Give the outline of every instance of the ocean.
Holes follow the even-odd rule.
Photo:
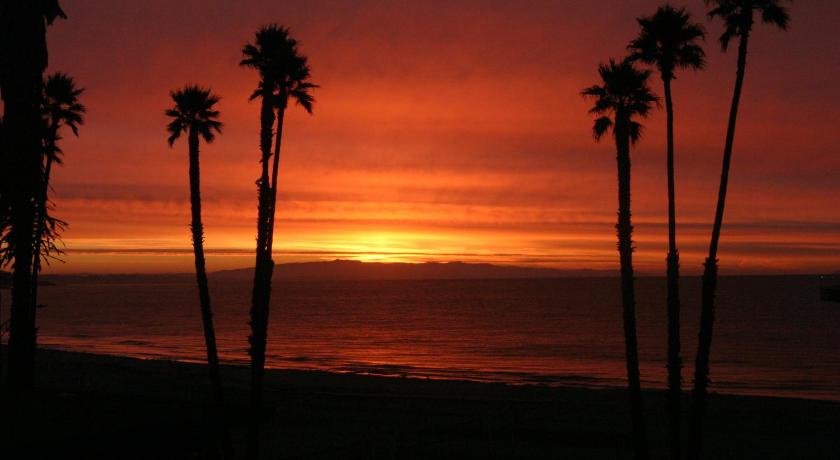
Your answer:
[[[598,388],[624,386],[625,373],[619,280],[615,278],[567,278],[563,279],[349,281],[280,281],[274,283],[267,355],[267,367],[439,379],[461,379],[522,384],[562,385]],[[840,304],[820,301],[817,276],[747,276],[722,278],[719,283],[717,321],[712,352],[712,392],[840,400]],[[202,362],[205,355],[197,292],[191,276],[132,276],[105,280],[98,277],[52,278],[56,285],[41,287],[40,298],[45,307],[39,310],[39,342],[42,346],[75,351]],[[666,379],[665,278],[637,279],[638,326],[642,381],[644,388],[664,388]],[[251,284],[246,279],[225,279],[211,275],[211,294],[221,358],[225,363],[247,363],[248,316]],[[690,387],[699,316],[699,278],[686,278],[682,284],[684,381]]]

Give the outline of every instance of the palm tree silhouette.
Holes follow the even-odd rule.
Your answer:
[[[189,154],[189,172],[191,211],[192,216],[191,227],[196,274],[210,380],[217,411],[217,421],[225,456],[230,459],[230,441],[225,421],[223,392],[214,326],[207,278],[203,243],[204,235],[201,214],[199,153],[199,144],[201,139],[209,143],[213,142],[216,134],[222,132],[222,123],[218,121],[219,111],[214,107],[220,99],[209,90],[196,85],[189,85],[170,93],[174,103],[173,107],[165,111],[165,115],[172,119],[167,126],[169,146],[173,146],[182,133],[187,133]]]
[[[43,173],[40,161],[43,148],[43,121],[41,112],[43,100],[43,75],[48,63],[46,29],[57,17],[66,18],[57,0],[23,2],[4,2],[0,16],[0,92],[4,105],[4,131],[0,153],[8,197],[7,224],[2,237],[7,245],[2,263],[13,263],[13,278],[7,376],[9,384],[15,388],[27,388],[33,386],[35,373],[36,329],[35,312],[32,301],[32,293],[38,287],[32,285],[33,259],[35,247],[35,228],[37,204],[42,188]]]
[[[5,174],[0,174],[0,379],[2,379],[3,373],[3,333],[6,323],[3,319],[3,288],[6,281],[6,272],[2,271],[3,266],[3,262],[6,258],[6,229],[8,228],[9,220],[8,192],[6,191],[6,187],[9,181],[6,179]],[[3,117],[0,115],[0,150],[3,146]],[[0,166],[6,165],[6,159],[1,150],[0,151]],[[8,169],[3,166],[3,170]]]
[[[273,265],[272,254],[279,160],[284,117],[290,98],[295,101],[311,114],[314,100],[310,91],[318,86],[309,81],[310,73],[306,57],[299,53],[296,40],[290,37],[288,29],[272,23],[258,30],[255,35],[255,43],[243,46],[241,66],[256,69],[260,76],[259,84],[250,99],[261,99],[260,121],[261,174],[258,180],[258,214],[256,262],[252,295],[250,348],[252,379],[250,396],[252,412],[248,433],[248,458],[257,458],[259,454],[259,434],[267,334]],[[268,165],[274,145],[272,172],[269,179]],[[276,127],[273,134],[272,129],[276,120]],[[272,134],[276,135],[272,145]]]
[[[690,22],[690,15],[684,8],[676,9],[668,4],[658,8],[653,16],[639,18],[640,33],[628,46],[632,59],[656,66],[663,81],[666,112],[668,212],[668,228],[669,246],[667,259],[668,375],[668,386],[669,440],[672,459],[680,459],[681,378],[682,360],[680,356],[680,307],[679,284],[679,254],[676,241],[676,220],[674,158],[674,115],[671,86],[677,68],[700,70],[705,66],[705,53],[697,42],[706,36],[701,25]]]
[[[784,0],[706,0],[706,4],[712,7],[708,14],[712,18],[719,17],[725,22],[725,29],[720,38],[722,49],[726,51],[731,40],[735,37],[739,38],[738,56],[736,77],[725,142],[721,177],[714,221],[708,255],[705,261],[702,281],[700,329],[696,356],[688,456],[691,460],[699,458],[702,441],[702,421],[705,411],[708,384],[709,364],[715,313],[715,297],[718,267],[717,252],[723,219],[731,158],[732,154],[737,116],[745,72],[749,38],[754,24],[754,14],[759,12],[762,22],[774,25],[785,31],[789,21],[788,11],[782,4]]]
[[[647,459],[648,455],[640,382],[635,313],[635,296],[632,257],[633,252],[631,214],[631,176],[630,147],[640,139],[642,127],[636,118],[645,118],[658,99],[646,85],[651,72],[636,69],[629,58],[617,62],[611,59],[608,64],[601,64],[598,69],[602,84],[583,89],[582,95],[595,101],[590,113],[599,116],[594,123],[593,134],[597,143],[611,129],[616,144],[618,175],[618,221],[616,226],[620,259],[624,335],[630,407],[632,422],[635,455],[637,459]]]
[[[8,247],[6,235],[9,223],[9,213],[8,192],[6,188],[9,182],[6,176],[7,167],[5,167],[7,159],[2,153],[3,144],[3,119],[0,115],[0,166],[5,166],[0,169],[0,379],[2,378],[3,372],[3,339],[5,322],[2,316],[2,292],[5,281],[5,273],[2,269],[7,258]]]
[[[58,72],[48,76],[44,84],[44,103],[43,110],[47,125],[44,141],[43,162],[43,178],[42,187],[37,202],[36,238],[33,259],[32,286],[37,286],[42,260],[48,260],[55,253],[61,252],[55,244],[59,231],[63,228],[64,222],[49,215],[49,194],[52,164],[62,164],[62,151],[57,143],[62,139],[58,131],[64,126],[69,127],[74,136],[78,136],[79,125],[83,124],[86,108],[78,100],[84,90],[77,87],[73,78],[66,74]],[[37,289],[33,289],[32,298],[33,307],[37,307]]]

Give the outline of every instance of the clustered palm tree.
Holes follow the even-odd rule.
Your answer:
[[[590,113],[599,116],[594,122],[593,133],[595,140],[599,141],[607,132],[612,132],[615,143],[618,172],[618,222],[616,226],[620,259],[621,284],[625,346],[629,396],[635,454],[638,459],[648,458],[648,454],[640,380],[635,313],[636,306],[632,255],[633,251],[631,213],[631,171],[630,148],[641,139],[642,126],[637,119],[647,116],[658,99],[650,90],[647,84],[650,72],[635,68],[630,58],[617,61],[611,59],[608,64],[602,64],[598,70],[602,83],[582,90],[582,94],[594,100]]]
[[[296,40],[289,35],[288,29],[274,24],[263,27],[256,32],[254,42],[243,46],[241,66],[258,70],[260,80],[250,99],[260,99],[260,130],[261,172],[258,182],[258,211],[256,261],[250,318],[251,334],[249,338],[251,362],[251,386],[250,399],[252,412],[248,432],[247,451],[248,458],[258,458],[260,446],[259,435],[267,335],[273,266],[272,254],[280,153],[284,116],[290,99],[296,102],[311,114],[314,100],[310,91],[318,86],[310,82],[310,71],[306,57],[299,52]],[[273,159],[270,179],[268,169],[273,154]]]
[[[598,71],[604,84],[585,89],[582,95],[595,98],[596,104],[589,112],[601,116],[595,120],[595,135],[596,141],[611,128],[616,139],[619,162],[619,244],[628,382],[635,451],[637,458],[647,457],[639,386],[638,353],[636,349],[631,257],[632,249],[629,202],[629,147],[642,126],[627,121],[631,112],[623,108],[623,127],[618,124],[620,110],[613,100],[629,104],[632,98],[607,98],[620,74],[625,85],[631,82],[640,91],[648,92],[645,84],[646,74],[633,68],[632,62],[637,61],[656,67],[663,81],[666,111],[666,160],[668,184],[668,231],[669,247],[667,259],[668,373],[668,409],[670,458],[679,459],[681,455],[680,409],[681,385],[679,271],[679,255],[676,239],[676,214],[674,156],[674,116],[671,83],[678,68],[701,70],[705,63],[705,53],[698,42],[705,38],[702,26],[691,22],[689,12],[666,5],[657,9],[654,15],[638,19],[640,33],[628,46],[631,55],[620,63],[611,60],[609,64],[600,66]],[[702,427],[707,395],[710,351],[713,333],[717,276],[717,252],[722,224],[738,108],[744,77],[749,38],[757,13],[763,22],[785,29],[789,21],[789,15],[783,0],[704,0],[710,6],[709,17],[722,19],[726,26],[720,40],[724,52],[733,38],[739,39],[737,72],[724,149],[721,179],[708,257],[705,261],[702,280],[701,317],[695,367],[687,455],[692,460],[699,458],[702,445]],[[644,116],[649,110],[638,105],[641,111],[633,114]]]
[[[705,52],[698,43],[705,35],[702,26],[691,22],[689,13],[683,8],[677,9],[669,5],[658,8],[654,15],[637,19],[641,30],[638,37],[629,44],[630,58],[657,67],[663,82],[666,117],[666,155],[668,210],[668,219],[667,290],[667,344],[669,444],[671,451],[671,459],[680,459],[681,381],[682,360],[680,356],[681,341],[680,336],[679,255],[676,239],[676,213],[674,157],[674,113],[671,83],[678,68],[699,70],[705,66]]]

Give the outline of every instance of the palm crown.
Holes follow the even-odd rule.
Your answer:
[[[46,113],[51,123],[58,126],[66,125],[71,129],[74,135],[78,135],[78,126],[84,123],[83,115],[86,111],[86,107],[79,102],[79,96],[84,92],[84,88],[77,88],[76,84],[73,78],[66,74],[58,72],[49,76],[44,84],[45,108]]]
[[[293,99],[307,111],[311,113],[314,99],[310,91],[318,86],[310,82],[310,71],[307,61],[307,57],[300,54],[297,48],[297,41],[290,37],[288,29],[277,25],[273,24],[263,27],[257,31],[254,44],[246,44],[242,50],[243,58],[239,65],[259,70],[261,80],[259,86],[252,95],[250,99],[271,94],[273,106],[280,108],[285,108],[289,98]]]
[[[664,79],[673,79],[675,68],[683,68],[702,69],[705,65],[705,53],[697,41],[704,39],[705,35],[703,27],[690,21],[690,15],[684,8],[676,9],[669,5],[658,8],[654,15],[637,19],[641,29],[639,36],[628,44],[631,59],[640,61],[652,65],[656,65]]]
[[[212,142],[215,138],[215,133],[221,133],[223,124],[218,119],[220,112],[213,107],[221,99],[208,89],[195,85],[191,85],[170,93],[176,106],[165,111],[166,116],[172,117],[172,121],[168,124],[167,129],[170,135],[167,141],[171,147],[181,134],[192,128],[207,142]]]
[[[79,102],[79,97],[85,90],[77,87],[73,78],[63,73],[58,72],[49,76],[44,84],[44,110],[48,123],[57,131],[52,133],[52,147],[48,153],[56,163],[62,163],[59,155],[62,151],[56,146],[58,139],[57,130],[62,126],[68,126],[74,135],[78,136],[78,126],[84,123],[83,115],[86,111],[86,107]]]
[[[593,134],[597,142],[609,130],[614,127],[614,122],[609,116],[626,116],[629,121],[628,129],[631,142],[635,143],[640,139],[642,127],[633,117],[646,117],[652,108],[654,104],[658,104],[658,97],[648,88],[647,81],[652,72],[645,70],[640,70],[635,67],[631,59],[626,58],[618,62],[611,58],[608,64],[601,64],[598,71],[603,83],[584,89],[581,94],[585,97],[593,98],[595,102],[589,113],[601,116],[594,121]]]
[[[755,12],[760,12],[762,22],[775,25],[785,31],[789,22],[789,14],[787,8],[781,4],[786,0],[705,0],[706,4],[712,7],[708,14],[710,18],[720,17],[725,23],[724,33],[719,37],[722,48],[726,50],[731,39],[736,36],[740,37],[748,34],[753,25]]]

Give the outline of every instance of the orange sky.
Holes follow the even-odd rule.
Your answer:
[[[410,2],[151,1],[63,0],[69,18],[49,29],[50,70],[67,71],[83,85],[89,113],[80,138],[64,141],[65,166],[55,173],[56,215],[68,221],[66,264],[53,264],[50,272],[120,272],[187,271],[191,269],[186,144],[167,148],[163,110],[169,104],[168,91],[191,81],[211,86],[220,96],[225,133],[212,145],[202,145],[202,184],[210,270],[251,265],[255,231],[259,104],[246,101],[257,81],[256,73],[238,67],[241,47],[259,26],[273,20],[289,27],[310,59],[314,81],[319,84],[314,117],[295,107],[287,116],[283,148],[276,260],[280,262],[340,258],[398,261],[455,260],[581,268],[616,268],[615,232],[616,186],[613,145],[592,143],[588,103],[579,97],[580,89],[596,82],[596,64],[620,53],[636,31],[634,16],[652,13],[659,1],[609,2],[544,1]],[[752,40],[720,255],[723,273],[840,271],[840,132],[835,125],[840,117],[840,45],[835,32],[840,5],[831,0],[794,3],[792,29],[786,33],[759,26]],[[675,85],[679,235],[685,272],[698,272],[708,238],[718,181],[724,131],[735,67],[735,53],[721,54],[716,41],[721,25],[705,21],[703,1],[691,0],[688,8],[709,27],[707,72],[679,75]],[[663,113],[656,113],[646,123],[645,137],[633,154],[633,186],[638,268],[649,273],[664,273],[666,206]],[[652,87],[661,93],[658,76]]]

